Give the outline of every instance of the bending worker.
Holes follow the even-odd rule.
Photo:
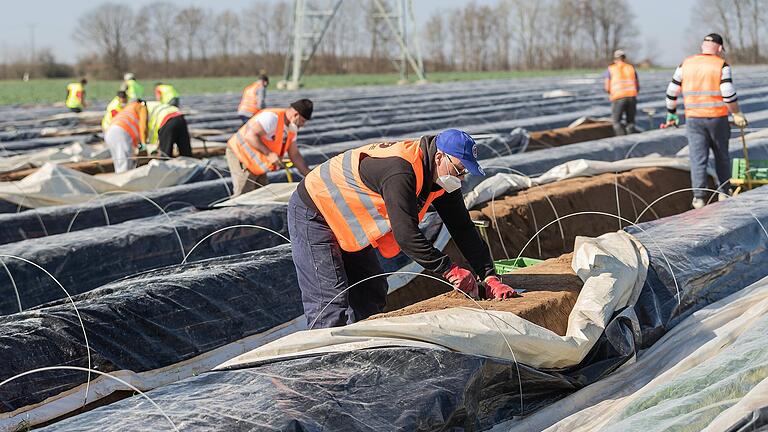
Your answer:
[[[101,123],[103,132],[106,132],[113,118],[124,108],[127,103],[127,94],[123,91],[118,91],[116,95],[108,104],[104,115]]]
[[[260,75],[257,81],[254,82],[244,89],[240,103],[238,107],[238,114],[244,124],[252,117],[265,108],[266,90],[270,81],[266,75]]]
[[[626,56],[624,50],[616,50],[614,53],[614,62],[608,68],[604,76],[605,79],[604,84],[605,91],[609,93],[609,97],[612,107],[612,118],[613,128],[616,135],[622,135],[635,133],[635,119],[636,113],[637,97],[639,90],[639,80],[634,66],[626,62]],[[622,117],[624,117],[626,124],[622,125]]]
[[[156,101],[166,104],[172,105],[176,107],[180,107],[179,95],[178,91],[172,85],[168,84],[164,84],[161,82],[157,82],[154,89]]]
[[[67,85],[67,92],[65,102],[66,107],[70,109],[71,112],[80,113],[86,107],[85,97],[86,98],[85,88],[87,81],[84,77],[78,82],[71,83]]]
[[[128,104],[113,118],[105,134],[105,142],[111,153],[115,173],[120,173],[134,168],[136,164],[135,160],[132,156],[133,152],[133,147],[145,148],[147,136],[147,107],[143,101],[135,101]]]
[[[731,194],[730,187],[731,165],[728,148],[730,136],[730,126],[728,120],[729,111],[733,114],[734,122],[738,127],[746,127],[747,121],[740,109],[735,88],[732,82],[731,68],[724,60],[723,38],[718,34],[713,33],[706,36],[701,45],[701,53],[687,58],[676,69],[666,92],[667,126],[677,125],[679,121],[676,111],[678,95],[682,89],[686,121],[686,133],[689,145],[689,154],[691,169],[691,179],[694,198],[691,205],[697,209],[704,206],[707,192],[701,188],[707,188],[707,166],[710,148],[714,154],[716,171],[719,185],[718,189],[727,194]]]
[[[388,289],[386,278],[373,278],[345,292],[351,284],[383,272],[373,248],[377,248],[386,259],[403,252],[426,269],[443,275],[455,288],[477,298],[480,293],[475,273],[483,279],[487,288],[482,297],[507,299],[516,293],[496,276],[488,248],[474,227],[464,203],[461,191],[461,179],[467,174],[484,175],[476,159],[477,150],[475,141],[465,132],[450,128],[436,136],[426,136],[416,140],[371,144],[345,152],[325,162],[307,175],[289,201],[288,222],[293,258],[297,272],[305,315],[310,325],[316,320],[315,327],[323,328],[346,325],[366,318],[383,310]],[[461,252],[468,259],[475,274],[452,263],[449,257],[432,245],[420,230],[418,224],[425,215],[430,204],[434,206]]]
[[[282,157],[287,153],[292,162],[304,177],[309,173],[309,169],[298,149],[296,139],[298,131],[312,117],[313,103],[308,99],[301,99],[293,102],[288,109],[265,109],[249,120],[227,141],[226,158],[233,183],[233,197],[268,184],[267,173],[282,168]]]
[[[174,157],[173,148],[175,143],[180,156],[192,157],[191,142],[186,120],[179,108],[173,105],[153,101],[146,103],[147,109],[147,144],[158,144],[158,150],[161,156]]]

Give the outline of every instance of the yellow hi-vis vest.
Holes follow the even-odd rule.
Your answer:
[[[174,98],[180,97],[178,91],[171,85],[167,84],[163,84],[155,87],[155,94],[156,100],[162,103],[167,104]]]
[[[106,111],[101,123],[102,129],[105,133],[114,116],[121,111],[125,107],[120,103],[120,98],[116,96],[111,100],[107,106]]]
[[[144,90],[143,86],[139,84],[136,80],[130,80],[125,82],[126,92],[127,97],[129,101],[135,101],[138,99],[143,99]]]
[[[155,101],[146,102],[147,110],[147,121],[148,125],[147,136],[147,144],[156,144],[159,140],[159,129],[165,124],[168,119],[181,115],[180,109],[174,106]]]
[[[84,88],[82,84],[78,82],[74,83],[67,84],[67,92],[68,92],[65,104],[67,108],[83,108],[83,96]]]

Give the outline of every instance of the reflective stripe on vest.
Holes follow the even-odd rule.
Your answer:
[[[636,73],[634,67],[630,64],[621,62],[612,64],[608,67],[610,76],[609,99],[612,101],[623,98],[630,97],[635,97],[638,93],[637,88]]]
[[[155,101],[146,103],[148,112],[147,116],[148,130],[148,134],[147,143],[154,144],[158,142],[159,129],[162,127],[167,117],[181,112],[178,107]]]
[[[254,175],[260,175],[270,171],[276,171],[280,167],[270,163],[267,159],[266,155],[260,152],[255,146],[251,144],[251,139],[255,139],[256,135],[252,131],[251,122],[257,121],[254,116],[247,122],[228,140],[227,144],[241,163]],[[258,137],[263,145],[282,158],[295,139],[296,133],[287,131],[286,126],[285,115],[286,109],[267,109],[262,111],[272,112],[277,115],[278,120],[273,140],[269,140],[264,137]],[[283,144],[283,136],[287,134],[285,142]]]
[[[133,102],[128,104],[125,108],[116,115],[113,119],[110,127],[119,127],[126,131],[130,136],[134,145],[137,145],[139,141],[139,115],[138,111],[141,107],[140,102]]]
[[[722,78],[722,69],[725,64],[723,59],[714,55],[699,54],[685,59],[682,65],[682,91],[686,117],[697,118],[710,118],[728,116],[728,108],[724,102],[720,88],[720,82]]]
[[[258,90],[262,88],[263,86],[261,81],[256,81],[244,89],[242,97],[240,103],[238,107],[238,112],[247,112],[255,114],[260,111],[259,107]]]
[[[84,89],[81,83],[71,83],[67,85],[67,96],[65,104],[67,108],[83,108],[82,96]]]
[[[113,118],[116,113],[120,112],[123,108],[119,97],[114,97],[107,106],[105,114],[103,117],[101,125],[103,130],[106,131],[112,121]],[[113,116],[113,112],[117,112],[114,114]]]
[[[172,99],[178,97],[179,95],[175,88],[171,85],[163,84],[155,87],[155,93],[156,99],[160,102],[164,104],[168,104]]]
[[[393,143],[382,143],[370,145],[347,151],[327,161],[309,173],[304,181],[309,195],[335,235],[342,249],[349,252],[359,251],[368,246],[378,247],[384,257],[390,258],[398,254],[400,250],[393,236],[389,219],[384,201],[381,195],[368,188],[362,181],[359,170],[360,161],[366,157],[400,157],[411,164],[417,179],[415,200],[419,196],[424,183],[423,158],[419,140],[409,140]],[[443,189],[429,194],[419,213],[419,221],[423,218],[432,201],[443,194]]]

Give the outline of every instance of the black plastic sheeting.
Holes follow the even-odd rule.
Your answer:
[[[0,254],[17,256],[35,263],[48,271],[72,294],[82,293],[117,279],[143,271],[180,263],[195,244],[214,231],[234,225],[265,225],[287,237],[285,205],[264,205],[256,207],[234,207],[203,211],[195,211],[190,208],[169,212],[170,221],[164,214],[118,224],[12,243],[0,247]],[[13,276],[24,309],[64,297],[64,293],[48,275],[32,265],[19,260],[5,257],[1,260],[8,269],[0,268],[0,314],[8,314],[20,311],[8,272]],[[265,230],[245,227],[226,230],[208,239],[191,254],[189,261],[247,252],[286,243],[285,239]],[[183,252],[176,234],[177,230],[183,246]]]
[[[166,211],[187,207],[207,207],[212,203],[225,199],[231,192],[231,180],[218,179],[164,188],[136,194],[117,194],[105,196],[87,203],[36,208],[18,213],[0,214],[0,244],[5,244],[35,238],[106,225],[112,225],[130,220],[153,216],[161,213],[160,209],[143,197],[153,200],[159,206]]]
[[[768,428],[768,405],[755,410],[725,431],[726,432],[765,432]]]
[[[210,372],[148,393],[186,430],[279,430],[304,431],[327,430],[420,430],[485,429],[518,415],[532,412],[603,377],[631,358],[636,351],[652,343],[685,316],[748,285],[766,274],[768,255],[768,239],[760,224],[768,225],[768,187],[699,210],[641,225],[645,232],[630,229],[649,250],[651,269],[636,305],[616,312],[600,340],[581,365],[565,370],[535,370],[519,364],[523,391],[523,406],[521,411],[516,365],[506,362],[438,350],[398,348],[364,350],[287,360],[230,371]],[[119,430],[138,424],[155,429],[163,427],[163,421],[149,404],[136,397],[66,420],[57,425],[68,430],[85,430],[94,426],[106,430]],[[677,290],[668,273],[660,249],[664,252],[676,275],[683,302],[679,308],[675,296]]]
[[[303,314],[289,246],[284,245],[252,253],[208,260],[151,271],[118,281],[74,298],[88,335],[93,368],[105,372],[124,370],[143,372],[171,366],[249,336],[264,332]],[[72,304],[64,299],[31,310],[0,318],[0,351],[4,360],[0,364],[0,381],[32,369],[61,364],[87,367],[88,363],[82,330]],[[86,374],[78,371],[51,371],[27,376],[0,387],[0,412],[6,412],[37,403],[85,383]]]

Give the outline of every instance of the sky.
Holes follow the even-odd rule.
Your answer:
[[[48,47],[52,48],[58,60],[71,63],[79,56],[87,53],[86,49],[72,38],[71,24],[76,22],[79,16],[98,3],[92,0],[32,0],[26,1],[3,2],[3,24],[0,28],[0,62],[11,53],[25,52],[31,48],[33,33],[35,48]],[[640,32],[638,46],[643,47],[639,55],[627,54],[630,59],[643,57],[646,49],[654,49],[656,61],[663,66],[674,66],[691,53],[687,51],[690,39],[686,33],[689,23],[690,12],[696,0],[630,0],[630,4],[636,17],[635,23]],[[169,0],[180,7],[192,5],[215,11],[227,9],[236,10],[248,7],[253,0]],[[425,20],[437,9],[446,9],[464,4],[469,0],[413,0],[417,21]],[[153,0],[134,0],[130,3],[136,9],[145,4],[152,3]],[[474,0],[479,4],[496,4],[498,0]],[[699,29],[702,36],[708,34],[710,29]]]

